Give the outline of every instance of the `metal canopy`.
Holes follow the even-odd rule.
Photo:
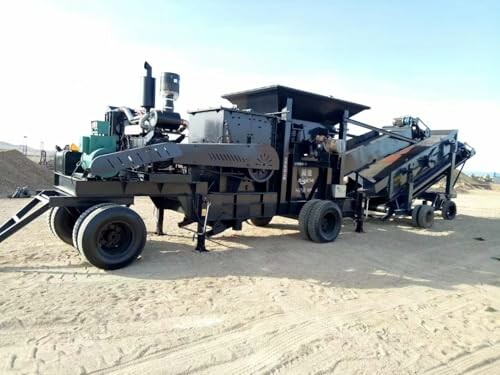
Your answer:
[[[367,106],[330,97],[279,85],[275,85],[266,87],[233,93],[222,96],[241,109],[251,109],[256,112],[267,113],[281,112],[286,105],[287,98],[293,99],[292,114],[292,118],[307,121],[335,124],[342,121],[344,110],[348,110],[350,117],[370,107]]]

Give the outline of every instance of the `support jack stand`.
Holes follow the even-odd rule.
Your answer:
[[[358,233],[364,233],[364,225],[363,227],[364,219],[364,214],[365,216],[364,209],[366,205],[367,207],[367,200],[366,200],[364,195],[362,192],[358,192],[356,197],[357,201],[358,211],[355,216],[356,225],[355,232]]]
[[[208,251],[205,246],[205,233],[201,234],[198,232],[196,236],[197,238],[197,242],[195,250],[199,252],[208,252]]]
[[[162,208],[157,208],[157,218],[155,234],[159,236],[161,236],[165,235],[164,230],[163,232],[164,213],[164,209]]]
[[[212,204],[205,198],[201,198],[199,208],[199,217],[196,236],[197,242],[195,250],[199,252],[208,252],[205,245],[207,224],[210,206]]]

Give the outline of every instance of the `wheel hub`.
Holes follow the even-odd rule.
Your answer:
[[[248,174],[250,178],[256,182],[261,183],[268,181],[272,176],[274,171],[272,170],[257,169],[249,168],[248,170]]]
[[[332,230],[335,224],[335,220],[333,216],[330,214],[326,214],[322,219],[321,224],[321,228],[324,232],[328,232]]]
[[[121,245],[123,241],[123,231],[120,225],[114,224],[110,224],[102,229],[99,239],[99,244],[104,248],[108,249],[115,248]]]

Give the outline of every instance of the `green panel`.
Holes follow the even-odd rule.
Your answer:
[[[89,136],[82,136],[81,141],[81,149],[80,151],[84,153],[89,153],[90,144],[90,140]]]
[[[110,134],[110,124],[106,121],[102,121],[96,120],[91,123],[92,134],[96,135],[107,136]]]
[[[104,149],[108,152],[115,152],[117,145],[117,136],[105,136],[91,135],[89,138],[89,149],[85,153],[91,153],[98,149]]]

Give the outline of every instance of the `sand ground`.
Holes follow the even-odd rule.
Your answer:
[[[333,244],[314,244],[300,239],[294,221],[277,217],[266,229],[245,225],[242,232],[229,231],[216,238],[217,243],[209,243],[210,253],[194,253],[191,234],[175,227],[180,215],[169,213],[167,229],[169,236],[158,237],[151,234],[142,258],[126,269],[108,273],[82,264],[75,250],[54,238],[49,232],[46,215],[0,245],[0,373],[86,374],[105,373],[142,374],[245,374],[249,373],[324,374],[500,374],[500,260],[500,214],[500,192],[474,191],[457,198],[460,214],[454,222],[437,219],[433,230],[417,230],[403,219],[385,223],[373,220],[366,224],[366,234],[355,234],[351,221],[346,221],[341,236]],[[135,207],[145,218],[149,230],[154,229],[153,206],[146,200],[139,200]],[[27,200],[0,200],[0,220],[4,220]]]

